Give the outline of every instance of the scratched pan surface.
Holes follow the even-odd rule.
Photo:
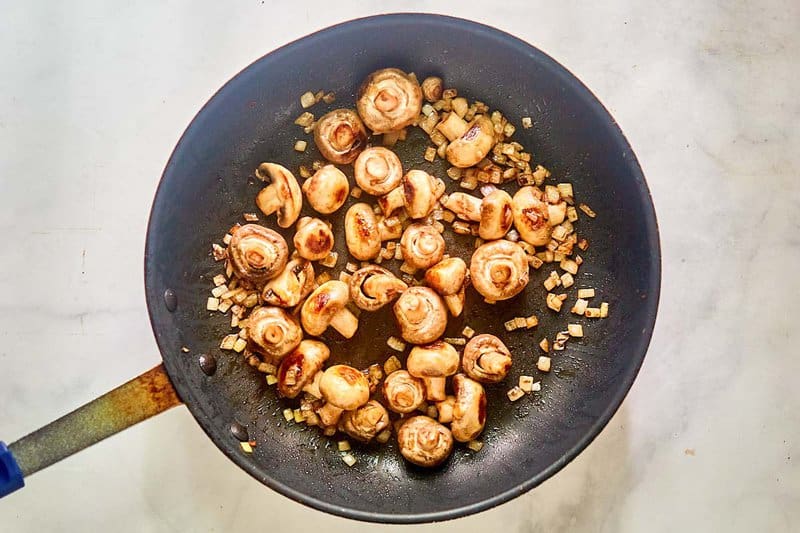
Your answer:
[[[238,465],[266,485],[295,500],[338,515],[380,522],[419,522],[454,518],[489,508],[525,492],[562,468],[598,434],[622,401],[643,360],[655,320],[660,282],[660,257],[656,221],[649,193],[636,158],[615,122],[585,86],[551,58],[527,44],[497,30],[463,20],[427,15],[393,15],[358,20],[330,28],[285,46],[256,61],[224,86],[197,115],[179,142],[165,170],[153,206],[146,248],[146,290],[153,327],[168,371],[178,391],[210,438]],[[484,450],[476,454],[459,446],[449,461],[436,470],[421,470],[402,461],[395,446],[355,446],[356,466],[346,467],[334,446],[316,430],[286,423],[280,412],[286,407],[260,374],[245,364],[240,355],[218,350],[219,339],[229,332],[229,317],[204,311],[212,276],[222,268],[210,258],[210,248],[243,213],[256,211],[254,198],[261,185],[251,175],[261,161],[276,161],[294,170],[318,158],[311,139],[291,122],[301,113],[298,96],[307,90],[334,90],[338,99],[331,107],[321,103],[312,109],[317,117],[334,106],[353,107],[355,89],[369,72],[388,65],[415,72],[420,79],[437,74],[470,99],[481,99],[519,125],[523,116],[534,117],[533,129],[518,129],[515,137],[560,181],[573,182],[578,201],[585,201],[599,213],[594,221],[582,217],[577,229],[590,241],[576,285],[596,288],[598,301],[609,301],[612,315],[606,320],[584,320],[564,311],[559,318],[545,308],[542,281],[551,268],[534,271],[525,293],[495,307],[484,304],[470,288],[464,317],[449,321],[447,336],[458,336],[464,325],[501,336],[515,355],[512,371],[503,383],[487,387],[489,401]],[[362,367],[390,356],[384,340],[397,331],[388,309],[373,314],[363,313],[357,335],[347,343],[335,332],[324,335],[332,350],[332,360]],[[554,356],[552,373],[540,376],[535,369],[539,340],[563,328],[567,320],[584,324],[586,338],[571,340],[566,350]],[[418,130],[396,148],[406,166],[428,170],[453,185],[444,174],[446,164],[421,159],[426,142]],[[542,391],[511,404],[504,395],[523,373],[542,380]],[[252,455],[244,455],[228,428],[234,419],[245,425],[259,444]],[[505,333],[504,320],[534,313],[542,323],[535,330]],[[469,258],[474,240],[447,232],[448,252]],[[340,269],[346,260],[341,218],[352,199],[333,217]],[[218,359],[218,373],[207,378],[196,364],[200,353],[213,353]],[[166,288],[177,293],[178,308],[170,314],[162,301]],[[295,139],[308,138],[310,149],[303,155],[292,150]],[[277,229],[273,216],[261,222]]]

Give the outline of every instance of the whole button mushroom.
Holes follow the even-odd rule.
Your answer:
[[[377,196],[382,196],[399,186],[403,175],[402,163],[395,153],[384,147],[370,147],[361,152],[354,164],[354,171],[355,179],[360,188],[369,194]]]
[[[445,188],[444,182],[440,179],[432,176],[426,172],[421,170],[410,170],[403,177],[401,181],[403,190],[404,200],[404,204],[409,217],[416,219],[425,217],[429,215],[444,192]]]
[[[408,372],[404,370],[398,370],[388,375],[384,381],[382,391],[389,409],[397,413],[404,414],[411,413],[420,407],[425,401],[425,389],[424,382],[420,379],[413,376]]]
[[[548,221],[549,217],[548,207],[542,198],[543,194],[540,189],[530,186],[526,186],[519,189],[515,194],[512,200],[512,208],[514,225],[523,240],[534,246],[543,246],[549,242],[551,234],[551,226]]]
[[[358,308],[368,311],[376,311],[396,298],[408,288],[407,284],[395,276],[392,272],[376,265],[368,265],[356,271],[351,277],[349,282],[350,296]]]
[[[510,229],[513,223],[512,198],[508,193],[500,189],[496,189],[483,198],[480,209],[479,237],[487,241],[499,239],[503,238]]]
[[[324,426],[335,426],[343,411],[355,410],[369,401],[369,383],[367,378],[362,372],[348,365],[335,365],[326,369],[323,374],[319,386],[321,394],[326,403],[317,411]]]
[[[329,214],[335,212],[344,204],[350,191],[348,179],[344,173],[333,165],[325,165],[318,170],[302,184],[302,190],[313,209],[322,214]]]
[[[423,96],[421,87],[415,78],[396,68],[386,68],[374,72],[368,76],[359,89],[357,104],[357,110],[366,125],[376,134],[397,131],[412,124],[417,118],[421,112]]]
[[[482,200],[476,197],[466,193],[460,191],[449,194],[443,202],[443,206],[447,209],[454,212],[459,219],[477,222],[481,220]]]
[[[512,298],[521,292],[527,284],[529,279],[529,265],[524,252],[518,244],[507,240],[496,240],[481,245],[473,254],[470,265],[470,277],[472,285],[487,301],[491,303]]]
[[[457,374],[452,380],[455,397],[451,426],[452,435],[458,442],[468,442],[475,439],[483,430],[486,419],[486,397],[485,392],[481,384],[462,374]]]
[[[437,341],[423,346],[414,346],[411,350],[407,359],[407,365],[408,371],[411,375],[422,379],[425,385],[426,399],[430,401],[439,401],[444,400],[446,396],[445,392],[446,378],[456,373],[459,365],[459,355],[453,346],[442,341]]]
[[[295,398],[304,390],[314,383],[315,378],[321,370],[324,363],[330,356],[330,352],[327,346],[319,341],[306,339],[301,342],[297,348],[283,358],[277,371],[277,388],[282,397]]]
[[[408,342],[414,344],[424,344],[432,342],[440,337],[446,329],[447,313],[441,297],[429,287],[414,286],[404,291],[392,307],[403,338]]]
[[[333,248],[334,244],[334,237],[331,229],[329,225],[323,221],[317,218],[307,217],[302,217],[297,224],[293,242],[298,254],[301,257],[310,261],[315,261],[320,260],[328,256]]]
[[[233,233],[228,249],[228,256],[232,267],[237,276],[244,280],[258,284],[262,283],[278,275],[284,268],[288,259],[288,246],[282,236],[275,231],[256,224],[247,224],[240,227]]]
[[[448,257],[429,268],[425,273],[424,279],[427,284],[442,296],[447,307],[453,316],[459,316],[463,310],[465,299],[465,287],[467,267],[464,261],[458,257]]]
[[[407,227],[402,236],[400,243],[404,260],[409,266],[419,269],[427,268],[435,264],[441,260],[444,254],[445,242],[442,236],[432,225],[423,223],[413,223]]]
[[[367,136],[363,123],[355,111],[348,109],[338,109],[330,112],[319,119],[315,126],[314,133],[315,144],[324,158],[335,164],[351,164],[366,146]]]
[[[500,339],[490,334],[480,334],[472,338],[465,346],[462,358],[462,367],[465,374],[474,380],[485,383],[496,383],[504,379],[512,365],[512,357],[510,351]]]
[[[381,246],[381,237],[377,219],[371,207],[365,203],[356,203],[349,208],[345,217],[345,239],[350,254],[357,259],[363,261],[373,259],[379,254]]]
[[[271,182],[259,192],[256,198],[256,203],[260,210],[267,216],[277,212],[277,224],[283,228],[288,228],[298,219],[302,206],[302,194],[296,178],[289,170],[279,164],[271,163],[261,163],[255,172],[256,177],[263,181]]]
[[[353,410],[344,412],[339,422],[339,429],[353,438],[362,442],[369,442],[379,433],[388,427],[390,423],[389,415],[385,407],[375,400],[370,400],[365,404]]]
[[[266,283],[262,291],[262,300],[269,305],[281,307],[293,307],[298,304],[310,293],[314,286],[315,276],[313,267],[309,261],[301,258],[295,258],[288,262],[280,274]]]
[[[454,443],[453,436],[448,428],[426,416],[415,416],[410,418],[401,425],[397,436],[400,452],[405,459],[414,464],[424,467],[434,467],[444,462],[452,452]]]
[[[249,316],[247,320],[248,345],[252,351],[261,354],[268,363],[278,364],[285,355],[295,349],[301,342],[303,335],[300,326],[295,318],[283,309],[276,307],[265,307],[256,308]]]
[[[494,128],[490,119],[483,115],[478,115],[466,127],[465,131],[457,139],[452,139],[446,150],[446,158],[451,165],[460,168],[467,168],[475,165],[489,154],[495,143]],[[457,115],[450,113],[449,118]]]
[[[304,303],[301,309],[301,321],[304,329],[309,335],[320,336],[330,325],[346,338],[351,338],[355,333],[358,327],[358,318],[345,307],[349,299],[349,288],[344,282],[337,280],[332,280],[323,284],[314,290]]]

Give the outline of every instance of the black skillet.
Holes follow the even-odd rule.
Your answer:
[[[259,59],[226,84],[199,112],[177,145],[165,169],[152,207],[145,254],[146,294],[152,325],[164,362],[160,366],[40,430],[0,450],[0,494],[20,487],[22,478],[139,421],[183,401],[215,444],[243,469],[269,487],[297,501],[336,515],[377,522],[421,522],[449,519],[481,511],[520,495],[555,473],[587,446],[607,423],[627,393],[644,358],[655,320],[660,286],[660,255],[656,218],[644,177],[634,154],[612,117],[580,81],[543,52],[497,29],[458,19],[431,15],[405,14],[372,17],[340,24],[291,43]],[[488,306],[470,289],[464,318],[450,322],[447,335],[457,336],[466,323],[478,331],[500,334],[515,355],[514,367],[506,382],[490,387],[485,448],[476,454],[462,447],[438,470],[422,470],[401,461],[395,445],[356,447],[356,466],[347,467],[332,444],[315,430],[284,422],[280,411],[285,407],[259,373],[232,352],[219,352],[219,339],[229,331],[228,317],[204,310],[212,276],[220,270],[209,249],[243,213],[255,211],[253,198],[261,186],[251,176],[260,161],[277,161],[293,169],[318,157],[313,148],[301,155],[292,150],[295,139],[306,137],[292,121],[302,112],[298,98],[304,91],[323,89],[337,93],[336,106],[354,107],[354,91],[369,72],[388,65],[415,72],[419,78],[436,74],[471,99],[479,99],[502,111],[518,128],[515,137],[554,173],[554,182],[573,182],[577,198],[599,213],[593,221],[583,216],[577,228],[590,242],[576,285],[596,288],[597,299],[611,303],[607,320],[582,319],[563,310],[560,317],[545,309],[542,280],[552,268],[534,270],[526,292],[502,305]],[[384,339],[397,332],[388,311],[362,315],[359,331],[349,343],[329,332],[324,338],[332,347],[332,360],[364,367],[389,355]],[[553,336],[568,321],[584,324],[586,336],[554,357],[552,373],[540,376],[535,369],[539,339]],[[419,131],[397,147],[406,167],[422,168],[443,177],[444,164],[423,161],[425,140]],[[542,391],[511,404],[504,395],[521,374],[535,374],[542,382]],[[536,312],[542,323],[532,331],[505,333],[503,321]],[[229,429],[237,420],[258,443],[252,455],[245,454]],[[447,252],[468,257],[473,239],[450,236]],[[197,363],[202,353],[216,358],[217,370],[209,377]],[[341,219],[346,207],[333,217],[339,252],[344,252]],[[518,127],[526,115],[535,121],[532,129]],[[320,104],[312,110],[318,117],[328,106]]]

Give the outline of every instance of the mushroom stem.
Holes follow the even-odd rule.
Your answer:
[[[320,391],[319,384],[323,374],[321,370],[315,374],[313,379],[302,388],[302,391],[307,393],[317,398],[323,398]]]
[[[256,198],[256,203],[260,210],[267,216],[268,216],[277,211],[281,205],[281,201],[277,192],[277,189],[275,185],[271,184],[262,189],[258,194]]]
[[[404,206],[404,196],[403,187],[401,186],[394,189],[382,197],[378,199],[378,203],[383,211],[385,216],[389,216],[396,210]]]
[[[351,338],[355,333],[358,327],[358,318],[351,312],[347,309],[343,308],[331,318],[330,325],[346,338]]]
[[[451,423],[453,419],[453,413],[455,401],[455,396],[448,396],[443,400],[436,403],[438,414],[438,421],[443,424]]]
[[[324,426],[335,426],[338,422],[344,410],[336,406],[329,402],[327,402],[316,412]]]
[[[401,237],[403,229],[401,224],[398,219],[395,218],[395,223],[387,224],[385,217],[378,221],[378,229],[381,241],[397,239]]]
[[[461,137],[469,128],[468,123],[452,111],[436,128],[451,142]]]
[[[465,289],[463,285],[457,293],[451,295],[447,295],[443,296],[444,301],[449,310],[454,317],[458,317],[463,311],[465,299]]]
[[[426,394],[426,399],[430,401],[440,401],[445,400],[446,396],[445,390],[446,382],[446,377],[424,377],[423,380],[425,384]]]

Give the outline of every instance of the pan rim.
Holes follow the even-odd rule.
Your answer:
[[[445,521],[481,512],[507,502],[529,491],[554,475],[582,452],[600,433],[617,411],[630,390],[641,368],[653,334],[660,299],[661,271],[661,250],[657,218],[652,197],[639,161],[620,127],[609,111],[583,82],[569,70],[540,49],[506,32],[488,25],[461,18],[429,13],[392,13],[353,19],[324,28],[299,38],[269,52],[247,65],[215,92],[195,115],[178,140],[166,164],[153,199],[146,232],[144,262],[144,277],[147,308],[152,330],[170,378],[198,424],[219,449],[232,461],[255,479],[284,496],[315,509],[345,518],[369,522],[407,524]],[[200,409],[192,387],[183,387],[181,376],[170,371],[170,363],[163,355],[167,349],[157,327],[153,310],[150,306],[153,274],[148,261],[152,250],[151,233],[154,210],[167,175],[174,163],[175,157],[198,118],[218,95],[266,57],[287,52],[304,41],[320,36],[335,35],[340,32],[387,23],[430,24],[470,31],[505,43],[529,55],[536,55],[555,72],[560,72],[565,82],[579,93],[583,93],[590,110],[610,118],[612,131],[616,134],[621,145],[628,147],[631,168],[637,182],[644,213],[647,237],[653,244],[649,259],[652,275],[647,288],[647,313],[650,318],[646,327],[641,333],[638,344],[631,352],[632,372],[626,376],[607,406],[578,442],[547,468],[516,486],[473,503],[440,511],[398,514],[381,512],[363,511],[329,503],[302,492],[271,477],[230,449],[220,446],[212,433],[212,425],[206,420],[207,415]]]

